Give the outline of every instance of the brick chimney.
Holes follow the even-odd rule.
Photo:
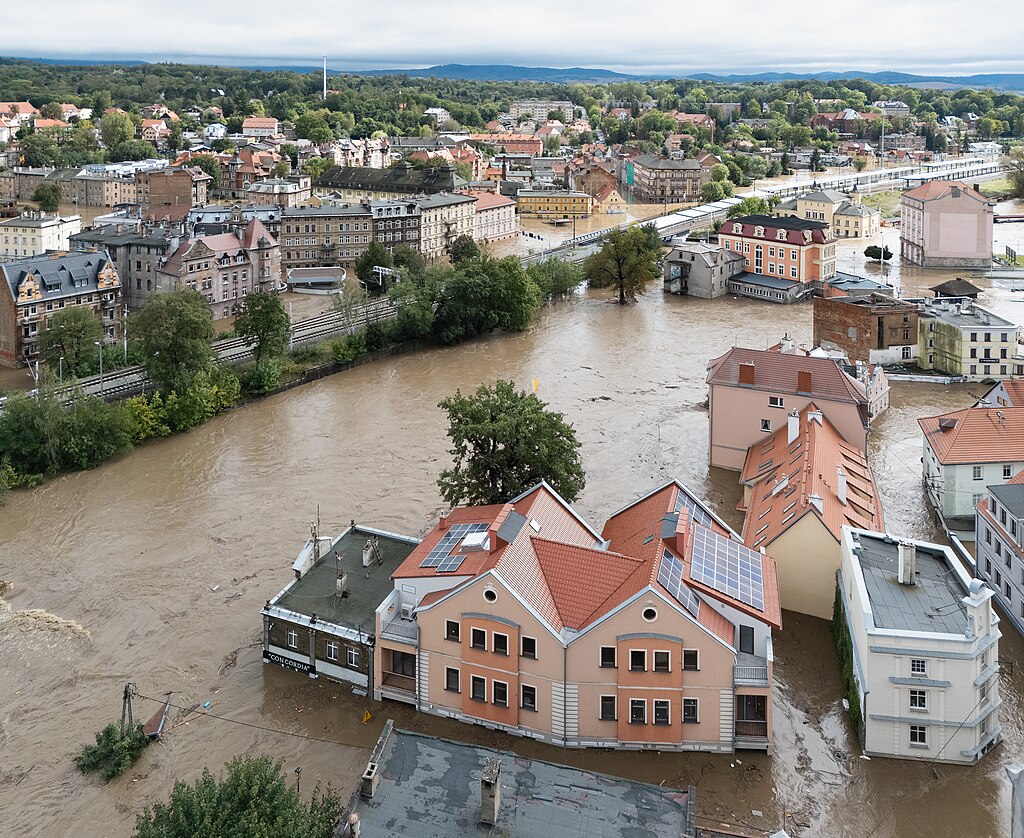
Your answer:
[[[812,390],[812,376],[810,371],[798,371],[797,384],[797,392],[803,394],[810,394]]]
[[[740,385],[747,386],[754,386],[756,378],[755,373],[755,365],[751,362],[744,362],[739,365],[739,376],[738,381]]]

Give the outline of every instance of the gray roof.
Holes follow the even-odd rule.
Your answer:
[[[55,258],[49,255],[29,257],[0,264],[0,270],[9,288],[12,298],[16,299],[18,286],[30,275],[39,278],[43,300],[51,300],[98,291],[98,273],[111,262],[104,253],[93,252],[73,252]]]
[[[879,210],[867,208],[861,205],[855,204],[851,202],[845,201],[839,208],[835,210],[834,215],[848,216],[869,217],[876,214],[880,214]]]
[[[1010,514],[1019,519],[1024,519],[1024,484],[1006,484],[987,486],[989,491]]]
[[[475,203],[477,199],[473,196],[458,194],[437,194],[428,196],[416,198],[415,203],[419,205],[421,209],[427,209],[451,205],[470,203]]]
[[[752,285],[764,287],[776,290],[791,290],[802,285],[799,281],[744,272],[730,278],[730,282],[741,282]]]
[[[170,238],[165,234],[155,231],[148,234],[129,231],[117,233],[116,224],[112,224],[83,231],[69,237],[70,242],[75,246],[112,247],[137,244],[138,245],[161,248],[167,248],[170,244]]]
[[[836,190],[828,189],[818,189],[799,196],[802,199],[817,202],[841,203],[847,200],[846,196]]]
[[[431,170],[414,168],[405,162],[388,169],[379,169],[368,167],[331,167],[317,181],[318,188],[333,189],[355,189],[410,194],[448,192],[465,187],[467,181],[457,174],[453,166],[447,165]]]
[[[901,585],[898,581],[898,541],[892,537],[859,533],[859,560],[876,628],[963,635],[967,626],[966,608],[961,601],[967,594],[954,570],[948,563],[946,554],[940,547],[916,542],[916,572],[914,585]]]
[[[637,157],[633,160],[634,165],[639,165],[645,168],[663,170],[700,170],[702,165],[696,160],[691,158],[681,159],[667,158],[652,154],[644,154]]]
[[[364,799],[356,795],[351,806],[359,812],[363,835],[413,836],[417,838],[451,838],[455,836],[505,836],[509,838],[566,838],[585,835],[589,838],[619,838],[624,835],[651,838],[691,838],[694,834],[694,792],[687,792],[526,758],[515,754],[453,742],[416,733],[393,730],[389,722],[371,758],[377,765],[380,782],[372,798]],[[500,806],[495,826],[480,823],[481,775],[488,759],[500,760]]]
[[[315,614],[320,622],[373,632],[375,609],[393,589],[391,575],[417,545],[416,539],[391,538],[358,526],[348,530],[327,549],[317,562],[299,578],[295,580],[270,603],[311,618]],[[368,568],[362,567],[362,551],[367,539],[376,534],[379,540],[379,548],[383,561],[381,565],[374,563]],[[337,568],[347,571],[349,596],[342,598],[336,596]]]
[[[972,301],[966,300],[958,304],[955,298],[944,298],[951,305],[963,305],[959,312],[952,308],[944,310],[934,304],[925,306],[920,313],[924,316],[932,316],[943,322],[961,329],[976,329],[980,331],[987,329],[1004,329],[1015,332],[1019,327],[1013,323],[977,306],[972,304],[968,312],[964,307]]]
[[[319,206],[291,207],[285,207],[282,212],[282,219],[318,217],[331,217],[343,215],[370,215],[370,208],[360,203],[347,203],[343,204]]]

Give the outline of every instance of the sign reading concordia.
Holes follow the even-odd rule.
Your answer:
[[[263,650],[263,661],[270,662],[301,672],[311,674],[315,674],[315,668],[307,661],[300,661],[275,653]]]

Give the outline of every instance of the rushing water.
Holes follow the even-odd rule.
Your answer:
[[[1000,655],[1017,666],[1002,676],[1004,743],[975,768],[940,767],[878,759],[862,761],[842,713],[839,678],[826,622],[787,613],[777,642],[775,756],[631,753],[569,752],[415,713],[401,704],[377,706],[372,723],[360,724],[364,703],[341,686],[261,664],[259,607],[289,581],[292,561],[318,508],[326,531],[336,531],[351,519],[399,532],[423,533],[443,507],[433,482],[448,458],[440,398],[506,376],[525,388],[537,377],[540,395],[577,427],[589,482],[578,509],[598,526],[615,508],[675,475],[738,527],[736,475],[707,466],[706,362],[735,344],[766,347],[784,333],[809,342],[811,307],[667,297],[653,287],[637,306],[621,308],[596,295],[582,295],[545,311],[530,331],[368,365],[233,411],[188,434],[154,442],[94,471],[61,477],[32,492],[17,492],[0,512],[0,579],[14,584],[0,602],[0,834],[128,836],[138,811],[166,795],[176,778],[188,780],[240,753],[270,753],[303,770],[303,792],[319,781],[350,790],[386,717],[399,725],[670,785],[696,784],[701,816],[769,832],[786,825],[793,836],[997,836],[1008,834],[1009,791],[1001,766],[1024,753],[1022,641],[1008,630]],[[890,531],[910,536],[937,537],[920,488],[918,416],[967,405],[972,394],[964,387],[896,385],[890,410],[871,431],[871,454]],[[122,686],[130,679],[146,697],[173,691],[176,705],[211,702],[210,712],[295,736],[174,712],[172,730],[122,778],[106,786],[77,772],[70,758],[94,732],[119,715]],[[991,292],[982,301],[1009,313],[1019,306],[1007,292]],[[135,714],[148,719],[158,705],[139,699]]]

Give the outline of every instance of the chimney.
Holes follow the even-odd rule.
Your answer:
[[[836,493],[841,504],[847,505],[847,475],[843,470],[841,465],[837,465],[837,476]]]
[[[500,806],[500,779],[501,761],[496,758],[487,758],[481,776],[481,799],[480,822],[494,826],[497,822]]]
[[[823,514],[823,500],[822,496],[816,493],[809,494],[808,500],[809,504],[813,506],[818,512]]]
[[[439,531],[445,532],[448,528],[448,517],[446,513],[440,517],[439,522]]]
[[[800,424],[798,411],[794,409],[788,416],[787,421],[788,426],[787,445],[791,444],[796,440],[799,435],[799,424]]]
[[[906,541],[901,541],[898,545],[898,580],[901,585],[914,585],[914,575],[916,571],[916,548],[914,544]]]
[[[740,385],[749,386],[753,386],[755,383],[755,367],[753,363],[749,362],[744,362],[739,365],[739,377],[738,381]]]
[[[812,387],[812,377],[810,371],[798,371],[797,386],[797,392],[801,394],[810,394]]]

